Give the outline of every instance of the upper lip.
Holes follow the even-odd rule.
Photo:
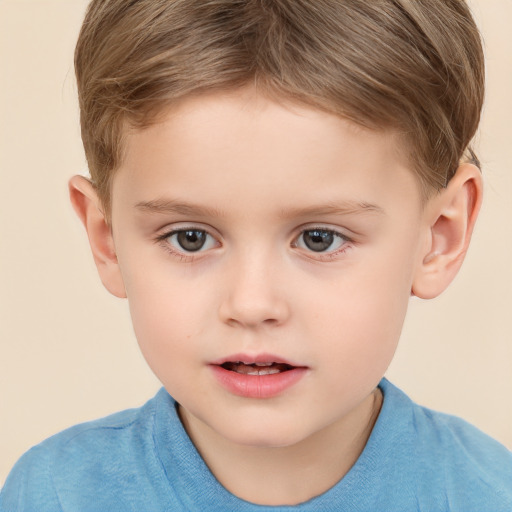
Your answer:
[[[277,355],[266,353],[252,354],[236,353],[211,362],[212,365],[221,365],[230,362],[239,362],[247,364],[262,363],[270,363],[285,364],[294,367],[307,367]]]

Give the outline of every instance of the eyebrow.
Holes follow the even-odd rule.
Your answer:
[[[333,202],[301,208],[299,207],[286,210],[282,209],[279,213],[279,218],[288,218],[312,216],[335,215],[374,214],[384,215],[385,211],[380,206],[366,202],[350,201],[341,201],[339,202]],[[158,200],[144,201],[139,202],[134,206],[139,210],[146,213],[163,214],[175,214],[189,216],[212,217],[226,217],[226,212],[218,209],[172,199],[156,199]]]
[[[159,199],[155,200],[138,202],[135,206],[140,211],[149,213],[164,214],[197,215],[204,217],[220,217],[225,216],[225,213],[218,209],[171,199]]]
[[[384,215],[385,211],[380,206],[366,202],[348,201],[340,201],[338,202],[331,202],[324,204],[303,208],[297,208],[281,211],[281,216],[285,218],[290,217],[312,216],[335,215],[369,214],[367,213]]]

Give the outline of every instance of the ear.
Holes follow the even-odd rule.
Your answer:
[[[70,179],[69,184],[70,199],[73,207],[86,229],[94,259],[102,282],[109,292],[120,298],[126,298],[126,293],[116,254],[111,228],[102,209],[101,204],[95,189],[91,182],[82,176],[75,176]]]
[[[428,231],[426,242],[422,253],[420,262],[415,272],[412,289],[412,294],[420,298],[429,299],[436,297],[445,290],[455,277],[461,266],[469,246],[471,237],[482,201],[483,187],[481,172],[477,167],[471,164],[462,164],[445,189],[429,201],[425,209]]]

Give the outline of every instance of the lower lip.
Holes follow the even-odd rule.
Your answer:
[[[211,365],[214,374],[220,384],[229,391],[236,395],[249,398],[257,398],[261,399],[274,397],[280,394],[294,385],[306,374],[307,368],[300,367],[274,374],[262,375],[247,375],[224,369],[223,367],[216,365]]]

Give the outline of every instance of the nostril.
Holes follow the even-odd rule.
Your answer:
[[[234,327],[240,326],[243,327],[256,327],[262,325],[272,326],[276,326],[281,323],[278,319],[274,318],[267,318],[262,320],[255,318],[240,317],[238,318],[230,318],[225,321],[229,326]]]

